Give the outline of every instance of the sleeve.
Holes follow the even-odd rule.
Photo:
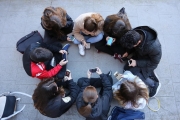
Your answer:
[[[52,69],[48,71],[46,70],[42,71],[42,73],[38,76],[40,77],[47,78],[55,76],[60,70],[60,69],[63,67],[58,64],[57,66]]]
[[[65,35],[59,38],[61,39],[59,40],[63,41],[67,41],[67,37],[69,37]]]
[[[134,75],[129,71],[125,71],[123,75],[125,79],[126,79],[131,82],[134,82],[134,79],[137,77]]]
[[[73,23],[73,21],[71,17],[66,13],[67,22],[66,23],[66,27],[65,25],[66,28],[70,27]]]
[[[102,112],[106,117],[108,113],[110,108],[110,104],[113,96],[112,87],[112,86],[109,79],[105,74],[101,74],[100,76],[102,80],[103,87],[102,100],[103,104],[103,108]]]
[[[80,21],[75,21],[74,28],[73,29],[73,33],[75,37],[78,41],[80,41],[84,39],[85,40],[84,36],[83,35],[82,36],[80,32],[81,30],[80,25],[77,23]]]
[[[159,64],[161,57],[162,53],[161,48],[161,46],[156,46],[155,48],[155,46],[151,48],[148,53],[149,57],[149,59],[142,59],[136,60],[136,62],[137,66],[142,68],[145,67],[151,67],[154,66],[152,67],[157,67],[158,63]]]
[[[48,49],[52,52],[58,52],[62,49],[54,45],[45,43],[40,43],[40,46],[44,48]]]
[[[64,98],[64,99],[68,98],[67,99],[69,98],[69,100],[65,101],[66,100],[62,100],[62,104],[60,110],[63,111],[67,111],[73,104],[75,102],[79,92],[79,88],[73,80],[69,80],[71,81],[68,81],[69,86],[70,94],[69,96]]]
[[[81,88],[80,87],[80,92],[83,92],[86,87],[90,85],[90,79],[86,78],[83,82]]]

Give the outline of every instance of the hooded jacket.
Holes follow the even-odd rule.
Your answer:
[[[70,95],[65,97],[63,97],[60,95],[50,100],[44,110],[42,114],[49,117],[54,118],[59,117],[63,114],[68,111],[75,101],[78,95],[79,91],[79,86],[77,86],[75,82],[72,80],[69,80],[65,82],[68,82],[69,92],[70,90]]]
[[[32,43],[32,44],[28,46],[28,47],[25,51],[23,55],[23,66],[27,74],[32,77],[36,77],[40,79],[51,77],[52,77],[57,74],[62,67],[58,63],[57,66],[52,69],[48,71],[46,69],[44,63],[38,64],[40,63],[37,63],[32,60],[31,61],[30,55],[32,51],[36,48],[40,47],[48,49],[52,52],[58,52],[62,49],[56,46],[44,43]]]
[[[136,47],[133,49],[135,49],[136,57],[137,57],[136,62],[136,66],[140,68],[142,72],[144,77],[147,78],[155,68],[157,68],[158,65],[160,61],[162,54],[161,45],[158,38],[157,37],[157,32],[153,29],[147,26],[141,26],[133,29],[134,30],[142,34],[144,37],[143,41]]]
[[[107,115],[109,111],[110,107],[110,105],[112,98],[113,94],[112,90],[112,86],[109,80],[108,81],[108,77],[105,74],[101,74],[100,77],[102,80],[103,87],[102,90],[103,88],[102,96],[98,95],[98,97],[94,105],[93,107],[92,105],[92,111],[90,115],[85,119],[87,120],[107,120]],[[87,78],[86,78],[83,83],[81,89],[80,87],[80,92],[77,98],[76,103],[77,109],[80,109],[80,107],[87,105],[84,101],[83,98],[83,92],[86,87],[90,85],[90,80]]]

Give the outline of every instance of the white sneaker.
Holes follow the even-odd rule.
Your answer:
[[[79,50],[80,55],[84,56],[85,54],[85,48],[82,44],[78,44]]]

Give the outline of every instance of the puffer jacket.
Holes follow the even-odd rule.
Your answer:
[[[151,73],[158,65],[160,61],[162,54],[161,44],[160,43],[158,38],[157,37],[157,32],[153,29],[147,26],[141,26],[133,29],[134,30],[138,32],[144,33],[143,34],[144,36],[144,40],[136,47],[135,48],[136,57],[137,57],[136,61],[137,67],[141,68],[141,70],[143,74],[143,75],[146,79]]]
[[[113,94],[112,90],[112,86],[110,82],[111,81],[107,79],[109,78],[104,74],[102,74],[100,75],[102,82],[103,86],[102,90],[103,89],[102,95],[98,95],[98,97],[97,101],[96,101],[94,106],[93,106],[91,114],[85,119],[87,120],[107,120],[107,115],[109,111],[110,107],[110,105],[112,98]],[[80,107],[85,106],[85,103],[83,99],[83,92],[86,87],[90,85],[90,80],[87,78],[86,78],[83,83],[81,89],[80,87],[80,92],[77,98],[76,103],[77,109],[80,109]]]

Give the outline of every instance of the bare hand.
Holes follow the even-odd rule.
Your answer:
[[[72,79],[71,75],[71,71],[69,74],[69,76],[67,76],[67,80],[71,80]]]
[[[83,41],[83,46],[86,47],[87,45],[86,41]]]
[[[116,40],[116,38],[113,38],[113,42],[112,42],[113,44]]]
[[[68,37],[67,36],[67,41],[71,41],[72,40]]]
[[[135,67],[136,65],[136,60],[130,59],[132,62],[129,66]]]
[[[92,74],[88,69],[87,73],[87,77],[89,80]]]
[[[124,53],[122,57],[127,57],[128,55],[127,51],[126,53]]]
[[[109,37],[110,36],[106,37],[106,43],[108,41]]]
[[[66,65],[68,63],[68,59],[66,62],[65,59],[64,59],[62,60],[61,60],[59,64],[60,64],[60,66]]]
[[[63,50],[60,50],[59,53],[64,54],[64,53],[67,54],[67,51]]]
[[[97,67],[96,66],[97,71],[95,72],[99,75],[103,74],[102,73],[101,69]]]

